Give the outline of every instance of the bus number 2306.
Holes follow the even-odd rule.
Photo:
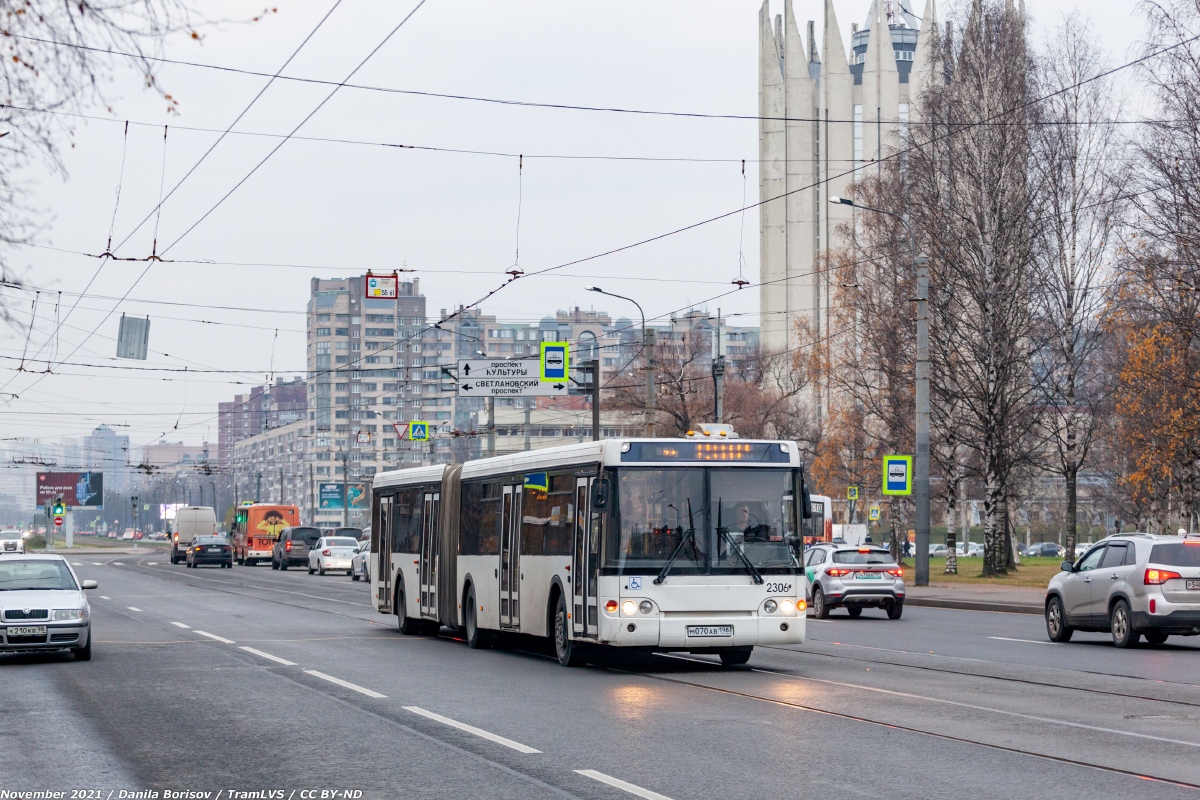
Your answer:
[[[792,585],[787,583],[766,583],[766,589],[767,593],[786,593],[792,591]]]

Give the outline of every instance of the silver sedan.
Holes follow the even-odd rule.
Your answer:
[[[358,541],[351,537],[343,537],[331,536],[320,538],[316,544],[310,549],[308,556],[308,571],[310,575],[316,572],[323,576],[329,570],[345,570],[349,575],[351,568],[351,560],[358,550]]]
[[[80,581],[64,558],[58,555],[31,554],[0,557],[0,651],[71,650],[77,660],[86,661],[91,659],[90,608],[84,590],[96,588],[96,581]]]

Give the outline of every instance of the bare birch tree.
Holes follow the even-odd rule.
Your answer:
[[[1045,99],[1039,103],[1038,124],[1033,127],[1034,175],[1043,221],[1039,227],[1041,245],[1037,250],[1045,283],[1035,297],[1046,345],[1039,355],[1038,372],[1044,387],[1046,407],[1041,417],[1043,437],[1054,457],[1044,460],[1046,470],[1062,477],[1065,484],[1066,528],[1064,547],[1073,554],[1077,534],[1078,475],[1089,455],[1097,431],[1100,412],[1108,393],[1098,357],[1103,335],[1101,318],[1110,299],[1105,282],[1123,209],[1118,175],[1123,148],[1113,121],[1118,113],[1111,80],[1092,80],[1106,68],[1087,23],[1077,14],[1065,18],[1045,47],[1038,74]]]
[[[1030,143],[1027,122],[1032,66],[1026,50],[1026,21],[1022,12],[1007,3],[973,0],[959,40],[946,45],[954,74],[946,86],[931,84],[919,95],[920,119],[927,123],[912,128],[906,180],[911,192],[910,213],[931,258],[931,312],[941,317],[931,335],[932,389],[941,407],[961,409],[957,422],[962,443],[977,452],[983,489],[985,575],[1005,574],[1011,559],[1004,511],[1012,471],[1029,453],[1027,434],[1038,402],[1030,367],[1034,348],[1030,290],[1035,278],[1035,196],[1030,187]]]

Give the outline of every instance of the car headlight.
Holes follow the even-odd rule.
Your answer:
[[[765,612],[769,614],[772,614],[776,612],[778,608],[778,603],[773,599],[769,599],[765,601],[763,608]]]
[[[632,600],[627,600],[622,603],[622,613],[627,616],[631,616],[634,615],[637,609],[637,604]]]
[[[81,609],[55,609],[52,617],[53,621],[80,621],[86,618],[85,610]]]

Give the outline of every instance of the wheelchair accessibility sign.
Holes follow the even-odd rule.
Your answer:
[[[642,590],[642,577],[629,577],[626,589],[631,590]]]

